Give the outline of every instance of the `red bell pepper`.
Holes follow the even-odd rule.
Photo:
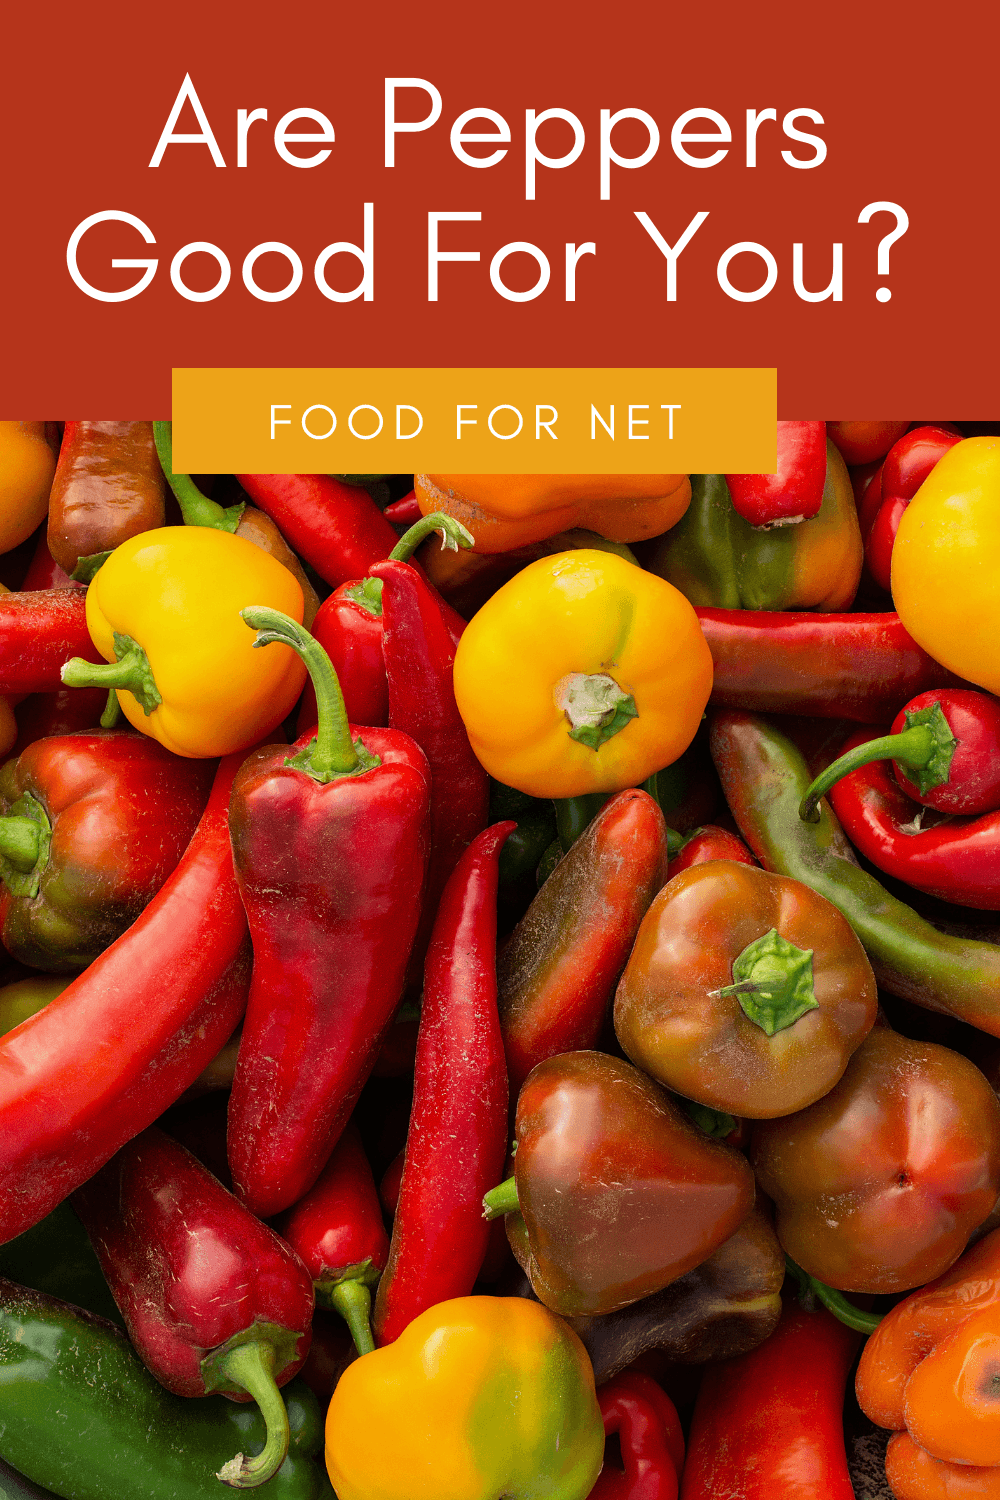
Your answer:
[[[726,474],[726,478],[734,508],[743,519],[755,527],[793,524],[815,517],[821,506],[827,468],[826,423],[822,421],[778,421],[777,426],[777,447],[776,470],[775,474]]]
[[[236,476],[249,497],[274,520],[288,544],[334,587],[348,580],[364,578],[373,563],[388,556],[397,541],[396,533],[364,488],[345,484],[327,475],[257,475],[241,474]]]
[[[845,1453],[842,1411],[848,1375],[859,1340],[857,1335],[823,1309],[811,1312],[786,1302],[777,1331],[753,1351],[734,1359],[706,1366],[695,1407],[681,1487],[682,1500],[799,1500],[855,1500]]]
[[[74,587],[0,594],[0,695],[58,691],[62,688],[61,669],[70,656],[81,656],[92,664],[104,661],[92,643],[86,624],[84,588]]]
[[[426,864],[430,778],[425,757],[411,738],[392,729],[366,729],[354,739],[330,660],[306,630],[274,609],[254,607],[241,612],[248,626],[260,632],[255,645],[284,642],[305,660],[318,696],[319,718],[316,736],[298,741],[289,756],[284,747],[259,749],[245,761],[234,786],[229,818],[236,871],[253,938],[254,974],[230,1103],[229,1157],[236,1193],[262,1218],[286,1209],[312,1187],[330,1156],[377,1057],[380,1041],[399,1003],[417,922]]]
[[[695,830],[685,841],[677,854],[669,860],[669,878],[693,866],[717,860],[728,860],[749,865],[757,865],[757,861],[745,843],[736,835],[726,829],[710,825]]]
[[[677,1500],[679,1479],[684,1465],[684,1441],[680,1421],[672,1401],[651,1376],[627,1371],[598,1388],[597,1392],[606,1436],[618,1435],[623,1468],[606,1463],[587,1500]]]
[[[507,1146],[507,1078],[497,1007],[496,948],[498,861],[503,843],[515,825],[503,821],[481,832],[460,859],[443,893],[427,954],[413,1103],[388,1263],[375,1300],[375,1331],[379,1344],[392,1343],[418,1315],[437,1303],[471,1294],[487,1249],[491,1228],[482,1216],[482,1199],[502,1173]]]
[[[371,1288],[385,1268],[390,1243],[384,1227],[379,1198],[357,1128],[349,1122],[314,1187],[281,1218],[277,1226],[285,1240],[298,1254],[312,1277],[318,1305],[337,1311],[349,1325],[359,1355],[374,1349],[370,1326]]]
[[[885,723],[905,701],[926,689],[968,685],[936,662],[914,642],[895,613],[861,614],[828,614],[698,608],[697,613],[714,659],[714,680],[710,703],[716,708],[738,708],[753,713],[800,714],[823,718],[841,718],[862,723]]]
[[[232,783],[243,757],[238,753],[221,761],[206,808],[180,865],[133,925],[45,1008],[0,1039],[0,1244],[38,1222],[180,1096],[230,1037],[245,1008],[251,957],[245,918],[234,876],[226,815]]]

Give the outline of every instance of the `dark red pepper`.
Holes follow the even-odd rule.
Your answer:
[[[356,1125],[349,1122],[314,1187],[278,1221],[277,1228],[304,1263],[314,1283],[317,1304],[338,1312],[349,1325],[359,1355],[374,1349],[370,1326],[371,1286],[376,1284],[386,1265],[389,1249],[378,1194]]]
[[[697,829],[685,840],[677,854],[669,860],[669,878],[695,865],[718,860],[728,860],[749,865],[757,865],[757,861],[747,846],[739,837],[728,830],[712,825],[708,825]]]
[[[80,656],[92,663],[104,662],[92,643],[86,624],[85,589],[74,587],[0,594],[0,694],[10,695],[57,691],[62,688],[61,669],[70,656]]]
[[[310,564],[324,580],[335,587],[348,580],[364,578],[373,563],[388,556],[398,537],[366,490],[323,475],[240,475],[235,476],[251,499],[274,520],[290,547]]]
[[[587,1500],[677,1500],[679,1479],[684,1465],[684,1440],[680,1422],[673,1403],[656,1381],[642,1373],[624,1372],[599,1388],[597,1393],[606,1435],[618,1434],[623,1468],[606,1463]]]
[[[34,591],[68,587],[72,587],[72,580],[55,561],[49,552],[46,531],[41,528],[28,570],[20,586],[21,591]]]
[[[822,500],[827,468],[826,425],[825,421],[778,421],[776,471],[772,474],[729,474],[725,475],[735,511],[749,524],[756,527],[791,524],[812,518],[818,513]]]
[[[266,1218],[292,1205],[315,1183],[348,1119],[402,995],[406,967],[419,915],[426,862],[430,777],[425,757],[411,738],[392,729],[365,729],[354,739],[330,661],[308,632],[278,611],[256,606],[241,613],[258,634],[256,645],[282,641],[305,659],[320,701],[317,735],[287,748],[265,747],[246,759],[232,791],[230,824],[236,871],[254,942],[254,975],[230,1103],[229,1158],[236,1192],[253,1211]]]
[[[153,1126],[127,1144],[73,1196],[72,1203],[85,1227],[133,1343],[152,1374],[176,1396],[196,1397],[218,1392],[237,1402],[258,1401],[268,1431],[264,1450],[254,1459],[236,1455],[217,1475],[234,1488],[252,1488],[271,1478],[288,1455],[289,1421],[279,1389],[297,1373],[308,1354],[314,1299],[310,1276],[296,1254],[270,1229],[254,1218],[183,1145]]]
[[[206,808],[181,863],[134,924],[55,999],[0,1040],[0,1243],[31,1227],[98,1170],[115,1152],[173,1104],[229,1039],[245,1008],[251,961],[246,922],[234,876],[227,820],[230,789],[243,757],[241,752],[221,761]]]
[[[377,1292],[374,1323],[379,1344],[391,1343],[421,1313],[438,1302],[471,1294],[490,1239],[490,1225],[482,1218],[482,1199],[502,1173],[507,1147],[507,1075],[497,1007],[496,948],[498,861],[503,843],[515,825],[504,821],[482,831],[461,857],[442,895],[427,954],[412,1110],[388,1264]]]
[[[18,728],[18,738],[10,754],[16,756],[37,740],[53,736],[60,736],[98,727],[108,701],[108,693],[102,688],[63,688],[55,692],[29,694],[16,708],[15,715]]]

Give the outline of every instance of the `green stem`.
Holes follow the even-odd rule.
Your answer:
[[[250,606],[240,612],[245,623],[259,633],[253,647],[261,647],[271,643],[281,643],[292,649],[304,662],[314,687],[318,711],[317,736],[297,755],[286,759],[284,764],[301,770],[323,785],[337,779],[361,774],[381,764],[380,758],[370,754],[359,739],[352,741],[347,713],[337,675],[325,651],[303,626],[275,609],[264,606]]]
[[[913,779],[922,795],[948,782],[952,757],[957,745],[940,705],[935,703],[925,709],[905,713],[906,728],[898,733],[879,737],[856,747],[833,762],[812,782],[800,804],[799,817],[805,822],[818,823],[820,816],[817,802],[836,782],[851,772],[876,761],[889,759],[916,772]]]
[[[442,532],[442,548],[457,551],[459,547],[468,549],[474,545],[474,538],[464,525],[442,512],[434,512],[423,517],[405,532],[389,555],[389,560],[408,562],[416,549],[425,538],[435,531]]]
[[[108,694],[107,701],[99,722],[101,727],[105,729],[112,729],[116,727],[122,715],[116,689],[110,688]]]
[[[872,1334],[882,1321],[882,1315],[863,1311],[848,1301],[842,1293],[813,1277],[786,1255],[786,1270],[798,1284],[800,1301],[807,1309],[816,1300],[843,1324],[866,1336]]]
[[[370,1325],[371,1305],[371,1293],[369,1288],[361,1279],[352,1278],[340,1281],[328,1289],[326,1295],[332,1308],[336,1310],[347,1323],[359,1354],[364,1355],[373,1351],[375,1347]]]
[[[519,1210],[519,1203],[515,1177],[512,1176],[486,1193],[483,1199],[483,1218],[491,1220]]]
[[[749,1020],[761,1028],[768,1037],[790,1026],[811,1009],[818,1008],[813,981],[813,950],[802,950],[779,934],[775,928],[746,946],[732,963],[733,983],[715,992],[721,997],[734,997]]]
[[[172,422],[154,422],[154,440],[164,474],[179,504],[185,524],[208,527],[231,533],[235,533],[245,508],[245,502],[226,508],[202,494],[188,474],[175,474],[172,467]]]
[[[27,817],[7,815],[0,817],[0,855],[18,871],[27,873],[33,870],[39,858],[42,831],[38,823]]]
[[[238,1454],[224,1465],[216,1477],[232,1487],[253,1488],[266,1482],[277,1472],[288,1453],[290,1434],[288,1414],[274,1378],[275,1351],[270,1343],[264,1341],[243,1343],[231,1349],[219,1360],[216,1369],[221,1376],[248,1392],[259,1405],[266,1427],[266,1438],[264,1450],[253,1459]]]
[[[112,637],[117,658],[115,662],[95,664],[80,658],[72,658],[61,668],[61,679],[64,684],[73,687],[100,687],[131,692],[148,717],[162,701],[145,652],[141,646],[129,636],[115,632]]]

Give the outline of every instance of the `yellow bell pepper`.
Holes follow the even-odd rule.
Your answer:
[[[937,661],[959,675],[995,693],[1000,693],[1000,656],[996,647],[1000,631],[1000,438],[976,437],[957,443],[937,463],[904,512],[894,542],[891,566],[891,589],[895,607],[909,634]]]
[[[56,465],[56,456],[46,440],[44,422],[0,421],[0,553],[5,553],[26,540],[46,516],[51,485]]]
[[[76,657],[63,668],[62,679],[69,686],[105,686],[116,689],[121,710],[134,726],[180,756],[218,757],[253,745],[285,719],[302,691],[306,669],[296,654],[281,644],[265,652],[254,651],[254,635],[239,616],[241,608],[266,604],[302,622],[303,591],[292,573],[274,558],[242,538],[209,527],[163,527],[138,534],[115,549],[93,579],[87,593],[87,625],[94,644],[111,666],[95,666]]]
[[[326,1422],[327,1468],[339,1500],[527,1500],[585,1500],[603,1464],[604,1433],[591,1364],[581,1341],[566,1323],[540,1304],[524,1299],[474,1296],[439,1303],[415,1319],[395,1342],[364,1355],[346,1368],[334,1392]]]
[[[712,688],[713,661],[693,608],[674,586],[612,553],[584,549],[541,559],[527,567],[488,600],[464,631],[453,663],[456,702],[475,754],[492,777],[538,798],[565,798],[591,792],[611,792],[635,785],[677,759],[693,740]]]
[[[505,552],[544,539],[564,530],[588,529],[611,541],[628,543],[656,536],[673,526],[685,512],[692,494],[687,475],[415,475],[415,490],[422,515],[441,510],[463,523],[474,535],[477,553]]]

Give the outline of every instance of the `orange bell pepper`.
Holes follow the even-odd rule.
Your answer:
[[[441,475],[419,474],[415,476],[415,490],[422,515],[441,510],[462,522],[474,534],[476,553],[503,553],[578,527],[594,532],[610,541],[629,543],[660,535],[683,517],[692,496],[687,475]]]
[[[916,1444],[907,1432],[893,1434],[888,1445],[885,1462],[886,1476],[896,1500],[1000,1500],[1000,1467],[987,1467],[948,1463],[935,1458]]]

